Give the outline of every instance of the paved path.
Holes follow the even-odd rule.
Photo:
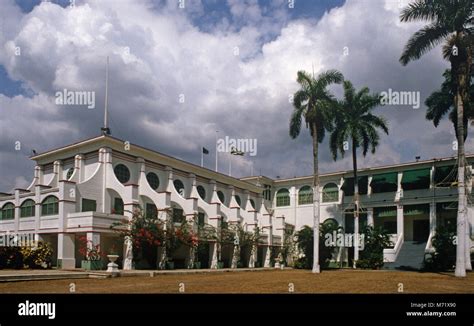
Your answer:
[[[104,270],[98,271],[86,271],[81,269],[67,270],[61,270],[51,269],[49,270],[0,270],[0,282],[28,281],[39,280],[73,279],[96,278],[106,278],[111,276]],[[159,275],[165,275],[209,273],[240,272],[265,271],[274,270],[274,268],[243,268],[233,269],[228,268],[224,269],[191,269],[169,270],[134,270],[120,271],[120,276],[127,277],[140,276],[153,277]]]

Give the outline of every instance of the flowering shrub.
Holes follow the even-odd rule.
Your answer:
[[[198,233],[193,230],[190,225],[186,222],[180,225],[180,227],[176,228],[175,233],[175,235],[179,242],[189,247],[193,248],[197,248],[199,240],[198,237]]]
[[[118,232],[122,239],[130,239],[132,243],[133,255],[133,260],[137,262],[144,257],[150,266],[156,266],[157,258],[157,248],[167,243],[167,233],[165,230],[167,227],[165,221],[159,218],[158,214],[147,215],[139,208],[135,208],[132,213],[132,218],[128,219],[126,218],[112,224],[111,228]],[[168,211],[161,211],[160,213],[168,214]]]
[[[47,269],[51,268],[52,262],[53,251],[51,247],[48,243],[39,242],[36,247],[22,247],[21,251],[23,255],[23,261],[24,265],[28,266],[29,268],[36,269],[40,268]]]
[[[0,247],[0,269],[7,268],[21,269],[25,267],[32,268],[51,268],[53,252],[50,245],[39,241],[37,247]]]
[[[102,252],[99,244],[94,245],[92,241],[88,240],[86,236],[81,236],[79,239],[79,252],[83,257],[84,260],[96,261],[101,259],[104,255]]]

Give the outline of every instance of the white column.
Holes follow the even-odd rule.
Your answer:
[[[404,210],[403,205],[397,205],[397,235],[398,237],[401,236],[404,231]]]
[[[232,255],[231,269],[232,268],[234,269],[238,267],[238,262],[240,259],[240,246],[234,244]]]
[[[218,267],[218,263],[217,246],[218,246],[217,242],[209,242],[209,250],[210,264],[209,264],[211,269],[217,269]]]
[[[368,186],[367,195],[369,198],[372,194],[372,189],[371,185],[372,179],[372,175],[369,175],[368,178]]]
[[[188,251],[188,255],[185,260],[185,265],[186,265],[188,269],[193,269],[195,260],[196,249],[192,247],[190,247]],[[196,220],[197,216],[193,214],[191,215],[186,215],[186,218],[185,216],[187,222],[191,227],[193,231],[193,232],[197,232],[197,222]]]
[[[403,172],[398,172],[397,177],[397,190],[396,194],[395,201],[400,201],[400,200],[403,196],[403,191],[402,184],[401,184],[403,176]]]
[[[373,218],[374,209],[372,208],[367,208],[367,224],[370,226],[374,227],[374,216]]]
[[[257,253],[258,249],[257,245],[253,244],[251,248],[250,256],[249,261],[249,268],[255,268],[255,263],[256,263],[258,258],[257,257]]]
[[[75,156],[74,161],[74,167],[75,171],[73,174],[73,178],[70,180],[78,183],[84,180],[85,178],[85,158],[83,154],[79,154]]]
[[[58,160],[56,160],[55,162],[54,160],[53,167],[54,179],[51,185],[52,186],[58,186],[58,182],[63,179],[63,165],[62,161]]]
[[[98,245],[100,246],[100,233],[88,232],[86,234],[87,243],[87,247],[90,249],[92,249],[92,247]]]
[[[75,269],[75,234],[59,233],[58,236],[58,268],[63,269]]]
[[[133,245],[131,239],[127,236],[124,240],[123,253],[123,270],[132,270],[133,268]],[[131,219],[133,215],[129,212],[125,211],[124,214],[125,215],[127,219]]]
[[[35,165],[34,178],[34,186],[37,186],[42,184],[43,182],[43,170],[42,166],[37,165],[36,167]]]
[[[15,200],[14,219],[14,231],[17,235],[19,231],[20,210],[20,200],[19,195],[20,197],[20,191],[19,189],[15,189]]]
[[[435,202],[431,202],[430,205],[430,211],[429,215],[430,223],[430,233],[434,233],[436,229],[437,223],[436,208],[436,204]]]
[[[264,262],[263,267],[267,268],[271,267],[271,246],[269,245],[264,247]]]

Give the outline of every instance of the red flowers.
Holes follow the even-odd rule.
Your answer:
[[[87,240],[87,236],[82,236],[78,239],[80,244],[79,247],[79,253],[83,256],[84,260],[100,260],[104,255],[101,250],[100,248],[100,244],[94,244],[91,240]]]

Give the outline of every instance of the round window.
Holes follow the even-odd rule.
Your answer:
[[[250,202],[253,209],[255,209],[256,205],[255,207],[255,201],[252,199],[250,199]]]
[[[152,172],[149,172],[146,176],[147,181],[151,188],[155,190],[158,189],[159,185],[159,178],[156,173]]]
[[[218,191],[217,193],[218,197],[222,204],[223,203],[224,205],[225,200],[225,196],[223,192],[222,191]]]
[[[180,195],[184,197],[185,196],[185,192],[184,185],[181,180],[174,180],[174,186],[176,190]]]
[[[117,178],[121,183],[125,183],[129,181],[130,179],[130,172],[128,168],[124,165],[123,164],[119,164],[115,166],[114,171],[115,175]]]
[[[204,200],[205,200],[206,194],[205,188],[203,186],[199,185],[198,187],[197,185],[197,190],[200,197]]]

